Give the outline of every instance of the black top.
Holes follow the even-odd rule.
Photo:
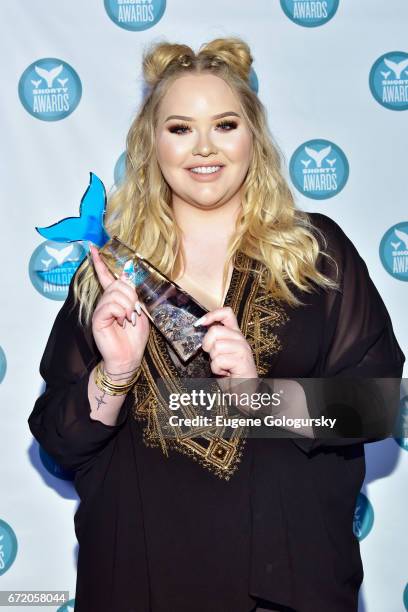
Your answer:
[[[87,390],[90,371],[101,358],[90,330],[77,325],[77,308],[72,310],[72,281],[68,296],[57,316],[39,367],[47,390],[39,397],[28,420],[31,431],[43,448],[63,467],[75,470],[75,486],[81,501],[74,518],[79,550],[75,612],[251,612],[258,598],[274,603],[277,609],[307,612],[349,612],[357,609],[358,592],[363,576],[359,545],[352,528],[356,500],[365,476],[364,440],[318,440],[294,438],[236,440],[228,443],[207,438],[207,448],[187,441],[165,451],[160,441],[160,412],[155,397],[157,377],[208,375],[208,354],[201,351],[185,370],[159,333],[152,327],[135,393],[128,393],[115,426],[91,419]],[[324,214],[309,213],[313,224],[322,231],[339,268],[341,290],[298,294],[305,305],[295,308],[284,306],[262,292],[253,274],[234,268],[225,303],[233,308],[242,331],[252,348],[260,377],[401,376],[405,358],[395,338],[388,312],[369,276],[366,265],[340,227]],[[334,266],[320,255],[317,267],[327,274],[333,274]],[[246,258],[241,253],[235,261],[245,265]]]

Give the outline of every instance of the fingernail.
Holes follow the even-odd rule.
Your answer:
[[[196,326],[202,325],[205,321],[206,315],[205,315],[193,323],[193,326],[198,327]]]
[[[137,316],[135,311],[133,311],[131,315],[131,317],[132,325],[135,326],[136,324],[136,318]]]
[[[126,325],[126,320],[125,318],[122,325],[123,329],[124,329]]]
[[[136,302],[135,305],[135,309],[138,315],[141,315],[142,312],[141,307],[139,302]]]

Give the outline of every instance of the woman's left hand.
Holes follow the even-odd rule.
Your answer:
[[[231,307],[223,307],[214,310],[208,313],[197,322],[201,325],[208,325],[213,324],[208,330],[203,338],[202,347],[204,351],[208,352],[211,360],[211,369],[214,374],[236,378],[245,379],[258,377],[257,371],[253,357],[251,348],[240,329],[234,312]],[[219,325],[213,323],[223,323]]]

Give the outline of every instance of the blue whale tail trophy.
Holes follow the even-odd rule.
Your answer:
[[[47,227],[36,227],[37,232],[46,239],[58,242],[90,241],[100,248],[106,244],[110,238],[104,227],[104,221],[106,205],[106,193],[105,188],[102,182],[94,173],[90,172],[90,182],[86,191],[81,200],[79,217],[67,217]]]
[[[118,279],[124,268],[128,274],[128,278],[136,287],[138,296],[143,304],[143,309],[152,322],[163,335],[183,362],[187,361],[201,349],[203,337],[207,330],[204,326],[193,324],[209,311],[185,291],[156,268],[146,259],[116,236],[110,237],[104,227],[104,220],[106,208],[106,191],[102,182],[95,174],[91,172],[89,185],[81,200],[79,217],[67,217],[47,227],[36,227],[37,232],[46,239],[58,242],[72,242],[89,241],[96,245],[104,262],[113,275]]]

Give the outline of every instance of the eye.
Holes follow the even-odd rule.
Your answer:
[[[216,127],[222,128],[222,131],[230,131],[237,128],[238,125],[236,121],[225,121],[225,120],[216,124]],[[173,125],[169,128],[170,133],[180,134],[184,134],[191,128],[187,124],[183,124],[179,124]]]
[[[186,132],[184,131],[179,132],[181,131],[179,130],[188,130],[189,128],[189,126],[184,124],[178,124],[170,127],[169,130],[171,133],[175,133],[177,134],[181,133],[183,134]]]
[[[237,128],[237,122],[233,121],[222,121],[217,124],[217,127],[228,128],[226,131],[230,131]]]

